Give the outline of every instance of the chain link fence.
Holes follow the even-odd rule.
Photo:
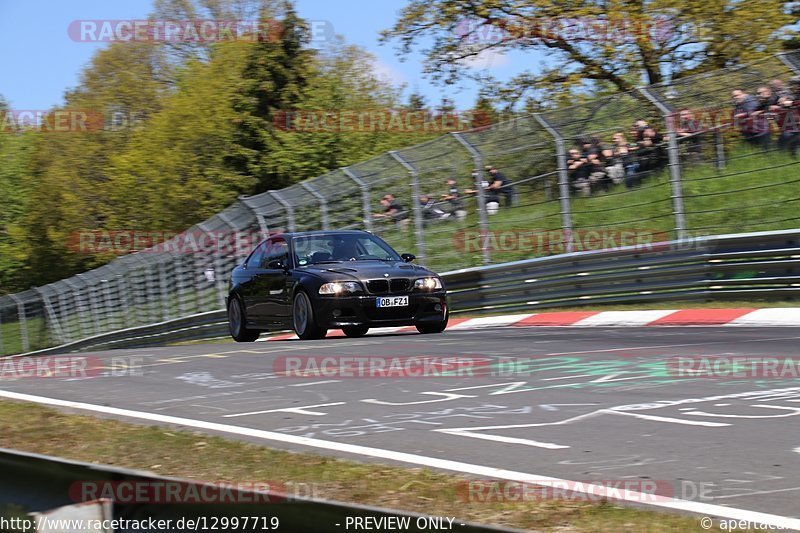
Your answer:
[[[222,212],[153,248],[125,255],[100,268],[38,288],[0,297],[0,354],[14,354],[69,342],[124,328],[155,323],[223,307],[229,274],[258,240],[271,232],[358,228],[375,232],[401,252],[414,252],[423,264],[444,271],[563,253],[734,232],[798,228],[800,196],[800,163],[780,136],[781,117],[768,114],[763,119],[769,139],[753,138],[752,124],[733,117],[731,91],[737,88],[752,94],[772,80],[786,81],[800,71],[800,53],[778,55],[740,68],[721,70],[597,99],[571,107],[525,116],[468,131],[451,133],[419,145],[393,151],[279,190],[242,198]]]

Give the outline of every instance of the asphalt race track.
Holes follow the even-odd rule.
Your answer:
[[[553,478],[584,481],[653,479],[663,495],[690,503],[664,506],[704,513],[714,506],[781,516],[800,519],[800,380],[790,377],[683,377],[670,370],[678,357],[796,357],[800,343],[800,330],[793,328],[695,327],[603,328],[519,328],[509,327],[447,332],[440,335],[395,334],[305,342],[291,340],[248,344],[210,344],[82,354],[99,357],[107,369],[131,365],[132,375],[58,379],[23,379],[2,381],[0,396],[81,409],[145,423],[175,423],[256,441],[272,447],[331,454],[352,459],[421,465],[461,472],[473,478],[528,479]],[[495,369],[490,372],[455,371],[450,375],[399,378],[327,376],[285,377],[278,372],[291,361],[316,361],[327,356],[468,357],[474,370]],[[501,373],[495,363],[512,360],[525,362]]]

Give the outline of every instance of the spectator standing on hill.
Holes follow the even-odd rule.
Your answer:
[[[647,121],[643,119],[639,119],[635,121],[635,122],[631,130],[631,134],[633,139],[635,143],[641,142],[644,137],[644,131],[649,125]]]
[[[579,142],[582,148],[582,157],[587,158],[592,154],[599,155],[601,151],[600,142],[597,138],[586,137],[579,140]]]
[[[789,88],[778,101],[778,110],[776,114],[776,120],[779,130],[778,146],[782,150],[788,151],[792,157],[796,157],[800,148],[800,76],[790,79]]]
[[[680,110],[678,117],[678,124],[676,124],[675,131],[679,142],[683,141],[687,154],[691,160],[698,160],[701,158],[702,146],[702,130],[692,111],[688,107]]]
[[[422,212],[423,220],[432,221],[448,218],[450,214],[441,209],[429,195],[425,194],[420,194],[419,201]]]
[[[614,134],[612,138],[613,144],[613,152],[615,157],[619,159],[624,169],[624,181],[627,188],[632,188],[636,183],[637,177],[638,165],[634,153],[636,145],[628,142],[623,131]]]
[[[769,146],[770,138],[769,128],[764,128],[763,119],[758,119],[759,104],[758,100],[746,93],[741,89],[734,89],[731,94],[734,104],[733,114],[734,124],[738,126],[740,132],[744,140],[749,144],[759,147],[766,150]]]
[[[396,223],[399,227],[405,227],[408,223],[408,214],[403,207],[392,194],[386,194],[380,202],[385,211],[378,213],[374,213],[372,217],[379,219],[390,219]]]
[[[783,98],[791,96],[791,90],[784,84],[782,80],[778,79],[774,79],[769,82],[769,87],[774,95],[776,101],[780,101]]]
[[[483,179],[481,182],[481,187],[484,193],[484,200],[487,213],[491,215],[496,214],[499,209],[499,197],[497,189],[491,187],[492,182],[488,179]],[[477,180],[479,171],[477,169],[472,171],[472,179],[474,183]],[[478,191],[473,189],[469,189],[464,192],[471,195],[478,194]]]
[[[591,189],[591,185],[589,177],[590,168],[588,164],[588,159],[583,157],[579,149],[574,148],[569,151],[567,162],[567,169],[568,177],[571,188],[577,191],[583,196],[589,196]]]
[[[500,172],[493,166],[487,166],[486,170],[489,176],[490,188],[496,191],[505,198],[505,207],[510,207],[514,204],[515,191],[510,181]]]
[[[450,213],[455,216],[460,220],[466,217],[466,213],[456,180],[452,178],[448,178],[446,182],[448,189],[447,194],[443,194],[440,198],[444,201],[448,201],[449,205]]]
[[[609,180],[606,173],[604,164],[600,157],[600,155],[596,153],[591,153],[587,158],[587,163],[589,175],[590,191],[592,194],[601,190],[607,191],[609,187]]]
[[[605,173],[612,184],[619,184],[624,180],[625,172],[623,159],[622,155],[617,153],[615,149],[617,146],[608,146],[603,148],[601,156],[605,166]],[[625,148],[627,154],[627,145]]]

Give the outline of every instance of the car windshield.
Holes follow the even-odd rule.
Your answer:
[[[369,234],[323,234],[321,235],[298,236],[292,239],[296,263],[300,267],[313,264],[332,263],[346,261],[401,261],[400,256],[387,244],[379,238]]]

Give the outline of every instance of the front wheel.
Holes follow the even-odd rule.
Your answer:
[[[229,330],[233,339],[238,342],[253,342],[259,338],[260,334],[258,330],[249,329],[245,327],[245,316],[242,304],[238,298],[230,296],[228,306],[228,314]]]
[[[347,337],[354,337],[352,338],[363,337],[368,332],[369,328],[366,326],[346,326],[341,329]]]
[[[327,330],[317,326],[314,319],[314,311],[310,300],[307,294],[302,291],[298,291],[295,296],[293,303],[293,324],[295,332],[301,340],[310,340],[323,338],[327,334]]]

